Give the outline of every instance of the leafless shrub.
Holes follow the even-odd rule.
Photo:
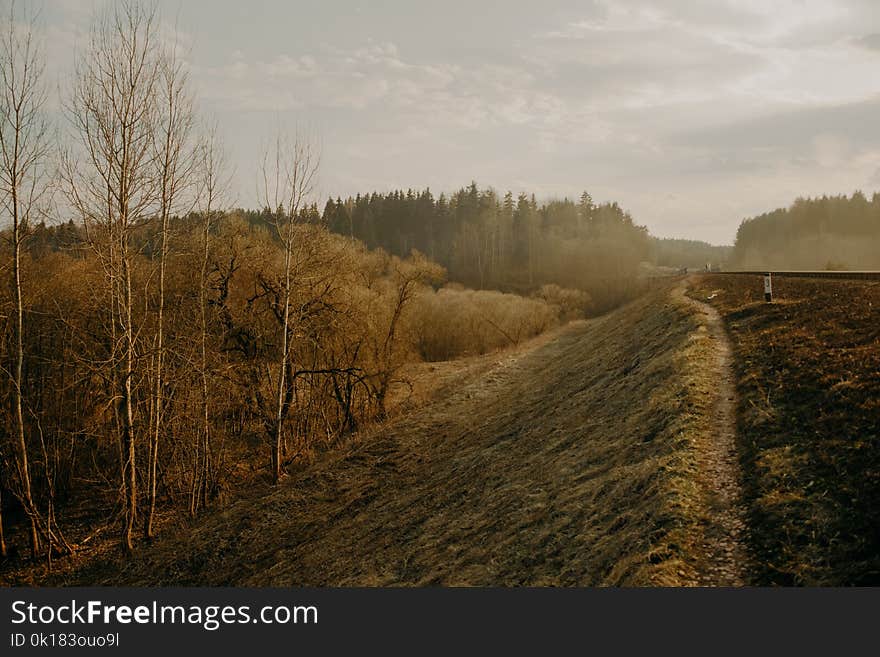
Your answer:
[[[579,319],[589,314],[592,308],[592,301],[590,295],[582,290],[565,288],[552,284],[544,284],[533,296],[559,308],[561,319],[566,320]]]
[[[481,354],[504,346],[515,345],[556,325],[561,321],[562,307],[537,298],[529,298],[493,291],[476,291],[447,287],[439,290],[423,289],[417,298],[409,329],[412,343],[420,356],[427,361],[447,360],[469,355]]]

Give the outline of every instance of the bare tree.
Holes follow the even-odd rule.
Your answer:
[[[374,376],[375,381],[372,385],[379,417],[384,418],[387,413],[387,396],[394,377],[403,363],[404,357],[400,352],[401,342],[399,334],[402,317],[420,286],[441,281],[445,273],[439,265],[430,261],[421,253],[413,251],[410,258],[405,260],[395,257],[389,258],[388,271],[390,281],[393,285],[393,295],[391,295],[391,311],[386,329],[376,336],[373,349],[376,371]]]
[[[110,337],[110,365],[113,370],[115,410],[119,440],[124,519],[122,541],[125,549],[132,550],[132,533],[137,514],[136,433],[134,391],[139,333],[135,321],[133,291],[133,269],[136,250],[132,238],[133,232],[155,213],[160,186],[156,173],[155,132],[158,112],[157,99],[162,77],[156,5],[145,6],[134,0],[120,0],[95,17],[88,46],[77,61],[73,87],[67,102],[67,112],[75,134],[76,150],[66,154],[62,164],[68,201],[81,217],[88,240],[102,265],[110,290],[113,333]]]
[[[272,462],[273,480],[277,483],[282,477],[282,458],[283,426],[290,408],[288,379],[290,347],[292,275],[295,253],[296,225],[314,190],[320,161],[320,155],[314,140],[297,133],[293,139],[279,131],[276,135],[273,143],[266,149],[260,170],[265,204],[272,211],[271,221],[283,249],[283,265],[279,314],[281,329],[281,348],[276,387],[275,410],[272,427],[273,431]]]
[[[196,513],[200,504],[206,504],[211,476],[210,409],[208,349],[209,330],[208,319],[208,300],[210,249],[210,235],[217,213],[225,202],[231,181],[226,154],[218,132],[218,127],[215,121],[208,128],[199,146],[198,156],[199,200],[202,216],[199,294],[200,322],[200,355],[201,411],[201,439],[196,452],[197,456],[190,506],[191,513]]]
[[[48,188],[45,165],[49,154],[49,127],[44,110],[46,91],[43,80],[45,62],[43,49],[35,38],[35,15],[24,16],[24,22],[19,23],[15,3],[11,3],[4,19],[0,47],[0,84],[0,192],[4,210],[12,224],[12,285],[14,293],[14,342],[15,356],[12,374],[14,435],[16,443],[15,465],[18,481],[18,495],[30,522],[30,543],[32,556],[36,556],[40,547],[38,528],[39,516],[33,497],[23,406],[24,322],[24,308],[22,274],[22,248],[28,236],[32,221]]]
[[[187,71],[179,55],[177,45],[173,44],[161,51],[159,58],[157,89],[158,104],[154,136],[158,205],[159,233],[158,294],[154,358],[152,411],[148,463],[148,506],[144,530],[145,538],[152,538],[156,500],[159,444],[163,426],[164,403],[163,399],[165,346],[165,284],[169,239],[169,223],[172,216],[182,209],[190,190],[195,182],[196,152],[191,143],[194,119],[193,99],[189,87]]]

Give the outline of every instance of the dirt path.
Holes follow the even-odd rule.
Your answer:
[[[700,482],[705,492],[713,520],[705,530],[704,551],[705,568],[699,575],[701,585],[722,586],[743,586],[748,584],[747,575],[748,552],[745,546],[746,516],[740,482],[741,477],[736,445],[736,396],[730,343],[722,320],[717,310],[710,305],[685,295],[688,281],[684,281],[672,294],[681,297],[701,314],[715,350],[717,385],[717,395],[712,405],[711,424],[714,430],[709,440],[705,441],[699,459]]]

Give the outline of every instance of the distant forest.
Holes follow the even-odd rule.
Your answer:
[[[567,199],[538,203],[534,195],[506,193],[502,196],[492,189],[479,189],[476,182],[448,196],[441,194],[435,198],[430,190],[377,193],[327,201],[322,218],[330,231],[360,239],[370,248],[381,248],[395,255],[405,256],[415,249],[447,268],[450,279],[472,288],[530,292],[545,284],[581,289],[590,295],[597,310],[604,310],[631,296],[636,285],[640,263],[651,259],[651,241],[645,227],[635,224],[631,216],[615,203],[595,204],[586,191],[577,202]]]
[[[718,246],[695,240],[666,238],[653,238],[653,256],[652,263],[662,267],[669,267],[695,269],[703,269],[706,265],[717,266],[722,266],[729,260],[733,247],[724,245]]]
[[[880,194],[874,194],[870,202],[862,192],[855,192],[850,198],[844,195],[818,198],[799,198],[788,208],[779,209],[743,221],[738,231],[731,259],[731,266],[746,268],[825,269],[880,269]]]
[[[649,263],[672,267],[702,267],[706,262],[721,263],[730,249],[688,240],[659,240],[650,236],[646,228],[635,223],[632,217],[615,202],[596,204],[586,190],[576,202],[567,198],[539,203],[534,194],[506,192],[502,195],[490,188],[482,189],[474,182],[454,193],[435,197],[429,189],[370,193],[353,197],[328,199],[321,213],[316,206],[308,209],[308,220],[320,220],[333,232],[358,239],[371,248],[380,248],[403,258],[415,249],[446,268],[450,280],[468,287],[530,293],[547,284],[586,291],[591,300],[590,312],[603,312],[629,298],[639,289],[640,264]],[[271,214],[267,208],[260,213],[238,210],[253,223],[259,223]]]

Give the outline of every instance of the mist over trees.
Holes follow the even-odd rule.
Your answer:
[[[848,196],[824,196],[820,198],[799,198],[790,207],[778,209],[743,221],[738,230],[731,258],[731,266],[745,269],[764,268],[791,269],[880,269],[880,194],[875,193],[870,200],[860,191]]]
[[[374,193],[327,200],[321,218],[331,231],[359,239],[371,248],[380,247],[401,257],[415,248],[448,269],[450,279],[476,289],[494,289],[531,293],[546,283],[585,291],[592,300],[591,312],[602,312],[631,297],[638,288],[639,263],[651,259],[651,242],[647,231],[616,203],[595,204],[586,191],[578,200],[554,200],[539,204],[534,195],[506,193],[500,196],[494,189],[479,189],[475,182],[448,196],[443,193],[436,197],[429,189]]]
[[[652,262],[658,266],[679,268],[702,269],[707,265],[718,266],[724,266],[729,259],[732,252],[732,246],[717,246],[701,241],[671,238],[652,238]]]

